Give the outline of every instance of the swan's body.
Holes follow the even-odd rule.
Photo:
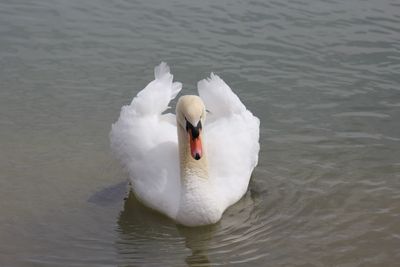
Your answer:
[[[251,173],[257,164],[259,147],[259,120],[250,113],[226,84],[218,76],[211,74],[211,78],[198,82],[199,96],[184,96],[179,99],[176,110],[176,116],[170,113],[162,114],[168,107],[169,102],[180,92],[182,85],[173,81],[168,66],[162,62],[155,70],[155,80],[149,83],[133,100],[131,105],[123,107],[118,121],[113,125],[110,136],[112,149],[129,173],[133,190],[137,198],[146,205],[185,225],[192,226],[209,224],[217,222],[226,208],[238,201],[246,193]],[[206,118],[206,108],[209,112]]]

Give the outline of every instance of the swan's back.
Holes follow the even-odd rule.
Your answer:
[[[258,161],[259,143],[259,119],[252,114],[241,102],[224,81],[216,75],[211,74],[210,78],[203,80],[198,83],[198,88],[199,94],[205,103],[208,113],[204,131],[207,144],[207,149],[209,164],[210,178],[214,180],[216,188],[221,198],[224,202],[225,208],[237,202],[246,192],[251,174]]]
[[[178,146],[175,115],[171,114],[162,114],[168,107],[169,102],[178,94],[182,87],[180,83],[174,82],[167,65],[163,63],[155,69],[155,80],[151,82],[135,97],[130,105],[122,107],[118,121],[112,125],[112,129],[110,134],[111,146],[113,152],[128,172],[131,180],[133,190],[138,199],[147,205],[173,218],[177,213],[179,202],[180,183],[178,157]]]

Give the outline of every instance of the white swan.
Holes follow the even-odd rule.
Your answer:
[[[259,143],[259,119],[246,109],[239,99],[219,76],[212,74],[210,78],[198,82],[198,90],[200,97],[191,95],[180,97],[176,107],[176,116],[170,113],[162,114],[168,107],[169,102],[176,97],[182,87],[181,83],[175,82],[167,64],[162,62],[155,70],[155,80],[151,82],[135,97],[130,105],[122,107],[119,119],[112,127],[110,135],[112,151],[129,173],[133,190],[137,198],[146,205],[166,215],[181,224],[191,226],[210,224],[219,221],[225,209],[239,200],[246,192],[251,174],[258,161]],[[208,112],[206,121],[206,108]]]

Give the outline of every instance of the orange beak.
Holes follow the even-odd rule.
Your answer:
[[[201,139],[199,134],[195,139],[193,136],[191,132],[191,130],[189,130],[190,147],[192,156],[195,160],[199,160],[202,156],[202,144]]]
[[[193,126],[190,122],[186,120],[186,129],[189,135],[190,148],[192,157],[196,160],[199,160],[202,156],[202,145],[200,133],[201,133],[202,127],[201,121],[199,121],[197,125]]]

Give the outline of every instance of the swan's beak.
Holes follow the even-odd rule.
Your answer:
[[[193,126],[190,122],[186,121],[186,129],[189,135],[191,153],[192,157],[196,160],[199,160],[202,156],[202,145],[200,133],[202,129],[201,121],[200,120],[196,127]]]

